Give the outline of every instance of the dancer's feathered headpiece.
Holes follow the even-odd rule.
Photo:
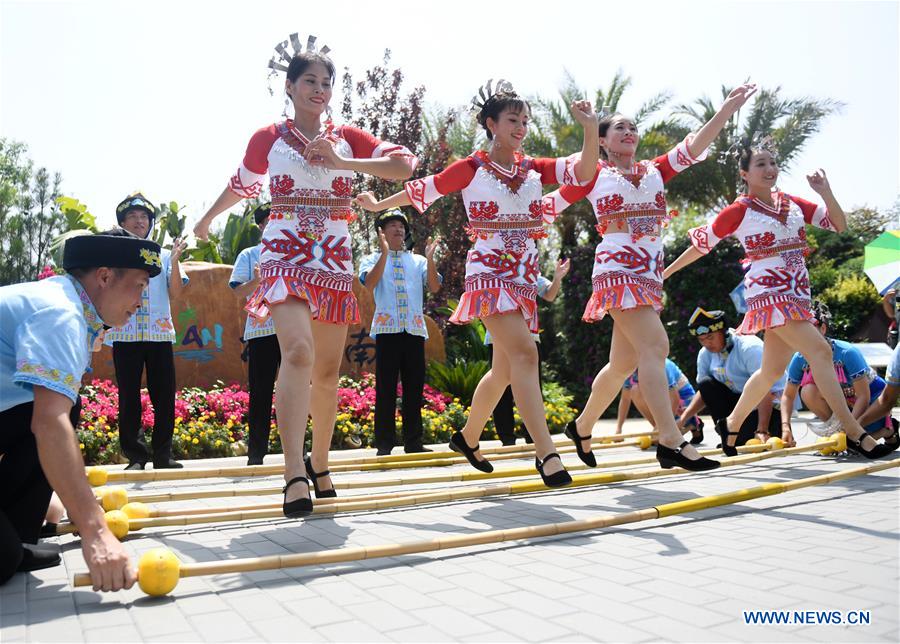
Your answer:
[[[485,85],[479,88],[478,93],[471,99],[472,110],[476,112],[480,112],[491,98],[501,95],[507,95],[511,97],[518,97],[511,83],[503,79],[499,79],[492,90],[493,79],[489,79]]]
[[[268,77],[270,94],[274,95],[271,84],[272,78],[280,72],[286,73],[289,69],[289,65],[294,56],[304,53],[298,33],[293,33],[285,40],[275,46],[275,52],[267,64],[270,71]],[[326,56],[331,50],[326,44],[317,49],[315,44],[317,37],[314,35],[309,35],[307,39],[306,48],[307,53],[316,53]],[[289,43],[294,53],[288,51]]]
[[[758,132],[752,138],[744,137],[739,137],[725,150],[721,154],[719,159],[720,163],[725,163],[731,160],[738,162],[744,153],[751,150],[764,150],[769,152],[773,157],[777,158],[778,154],[777,144],[774,138],[769,134]]]

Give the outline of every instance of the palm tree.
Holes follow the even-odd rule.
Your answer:
[[[752,140],[767,134],[772,136],[776,146],[779,164],[782,170],[787,168],[813,134],[819,131],[825,118],[843,107],[842,103],[833,100],[807,97],[799,98],[783,98],[781,87],[760,90],[744,120],[738,112],[723,130],[713,145],[710,156],[719,162],[700,164],[690,172],[673,180],[669,188],[670,196],[705,210],[721,208],[735,200],[741,189],[737,158],[726,153],[736,141],[746,138]],[[691,103],[677,106],[673,115],[686,131],[698,128],[715,114],[719,106],[705,95]],[[732,88],[723,86],[721,90],[723,99],[729,94]]]

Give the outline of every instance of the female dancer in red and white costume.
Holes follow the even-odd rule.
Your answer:
[[[414,155],[404,147],[382,141],[357,128],[321,121],[332,96],[335,67],[328,57],[312,49],[313,37],[305,52],[289,56],[278,50],[288,62],[285,91],[294,106],[294,118],[264,127],[252,135],[243,162],[229,184],[195,228],[196,236],[205,240],[212,219],[241,200],[259,195],[266,172],[269,176],[272,203],[270,220],[262,239],[260,283],[246,305],[250,314],[261,318],[271,314],[274,320],[282,357],[276,389],[277,422],[285,457],[285,516],[301,516],[312,511],[307,475],[312,477],[317,497],[337,496],[328,476],[328,455],[337,407],[336,388],[348,325],[359,320],[357,301],[351,289],[354,276],[348,222],[353,219],[351,188],[354,171],[394,180],[408,179],[418,162]],[[302,458],[308,414],[312,414],[313,442],[311,458]]]
[[[465,324],[479,317],[493,337],[494,347],[492,367],[476,388],[465,428],[451,437],[450,448],[464,454],[473,466],[485,472],[493,471],[492,465],[479,455],[478,439],[489,416],[510,383],[516,403],[536,446],[536,466],[547,486],[561,486],[572,482],[553,446],[547,426],[538,376],[538,357],[532,333],[537,331],[536,281],[540,270],[535,240],[546,236],[543,225],[557,214],[553,196],[542,198],[542,185],[584,183],[594,175],[597,157],[597,119],[588,100],[572,103],[572,114],[585,130],[583,155],[557,159],[529,158],[520,149],[528,130],[529,105],[512,91],[512,87],[501,81],[495,93],[483,92],[478,119],[492,145],[489,152],[479,151],[452,164],[439,174],[408,182],[405,190],[379,202],[369,193],[360,194],[356,201],[368,210],[378,211],[410,204],[421,213],[441,196],[460,190],[468,213],[468,231],[475,246],[467,254],[465,290],[450,322]]]
[[[741,151],[739,162],[740,175],[747,186],[747,192],[720,212],[709,224],[690,230],[691,246],[664,271],[667,277],[707,254],[723,238],[734,235],[743,246],[750,264],[744,279],[748,310],[737,332],[744,334],[754,334],[765,330],[763,357],[761,368],[750,377],[732,413],[715,427],[722,438],[722,451],[729,456],[737,455],[734,443],[738,428],[784,372],[795,351],[799,351],[807,360],[820,391],[848,436],[851,447],[869,458],[877,458],[893,451],[869,437],[847,406],[832,363],[832,348],[812,323],[809,277],[804,259],[809,250],[806,237],[806,225],[842,232],[846,229],[846,218],[832,191],[824,171],[820,169],[807,177],[810,187],[823,198],[826,208],[775,189],[778,172],[775,156],[765,144],[754,146],[747,144]]]
[[[597,464],[590,447],[592,429],[596,421],[618,393],[622,382],[638,368],[646,402],[654,418],[660,419],[657,458],[664,467],[678,466],[693,470],[715,469],[720,463],[702,457],[683,439],[672,418],[664,365],[669,350],[668,339],[658,314],[662,307],[663,244],[661,234],[667,216],[664,184],[680,172],[706,157],[706,150],[730,118],[755,91],[755,86],[744,85],[732,91],[717,114],[694,135],[689,136],[668,153],[652,160],[634,162],[640,135],[633,121],[619,114],[607,115],[600,120],[601,161],[596,179],[585,187],[563,186],[559,191],[564,201],[569,203],[586,196],[594,209],[602,239],[597,246],[592,276],[593,292],[582,317],[586,322],[597,322],[609,312],[614,321],[609,363],[600,370],[593,383],[590,396],[581,413],[566,429],[566,433],[575,443],[580,458],[591,467]]]

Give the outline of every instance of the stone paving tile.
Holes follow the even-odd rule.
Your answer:
[[[190,617],[190,621],[196,632],[207,642],[224,642],[253,640],[258,638],[248,622],[250,615],[244,616],[230,610],[226,612],[207,613]]]
[[[123,641],[140,638],[146,641],[302,640],[307,641],[468,641],[609,640],[896,641],[900,604],[896,592],[900,570],[895,558],[898,541],[897,474],[891,472],[678,517],[557,538],[297,569],[182,579],[172,599],[146,599],[138,589],[106,596],[84,589],[69,593],[67,575],[85,568],[73,537],[55,538],[63,550],[64,567],[15,577],[0,590],[0,641]],[[686,475],[568,491],[295,521],[262,521],[245,524],[145,530],[126,541],[126,549],[135,554],[162,543],[186,560],[209,561],[402,541],[614,513],[781,480],[790,480],[858,465],[862,462],[798,456],[720,470],[701,479]],[[831,610],[844,607],[871,610],[877,622],[869,627],[745,626],[743,609]],[[277,478],[253,481],[254,485],[277,485]],[[347,475],[341,480],[372,480],[363,475]],[[142,489],[171,489],[164,481]],[[223,479],[202,486],[236,484]],[[619,459],[612,449],[603,459]],[[177,488],[195,489],[193,482]]]
[[[366,623],[353,620],[318,627],[316,630],[328,641],[337,642],[387,642],[391,641],[387,634],[379,631],[373,626]]]
[[[123,626],[121,625],[112,627],[88,629],[84,632],[84,636],[85,642],[143,642],[142,636],[134,626],[128,625]]]
[[[508,608],[503,610],[486,614],[481,617],[485,622],[502,631],[508,633],[518,639],[532,642],[552,640],[557,637],[561,637],[571,633],[570,630],[553,621],[541,619],[530,614],[524,610]]]

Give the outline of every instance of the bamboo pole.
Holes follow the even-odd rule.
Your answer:
[[[535,469],[531,465],[523,467],[498,469],[490,473],[468,470],[445,474],[429,474],[387,479],[371,479],[352,481],[334,481],[334,487],[338,490],[345,490],[423,484],[465,482],[536,475]],[[267,487],[203,490],[180,492],[154,492],[129,494],[129,501],[138,501],[146,503],[240,496],[257,496],[281,493],[282,486]],[[597,462],[597,468],[605,469],[658,463],[655,456]],[[740,453],[753,453],[768,450],[768,445],[752,445],[737,448]],[[566,469],[571,472],[589,469],[585,464],[578,462],[566,464]],[[703,456],[721,456],[721,450],[716,449],[698,451]],[[819,443],[818,449],[824,445]]]
[[[313,514],[331,514],[380,510],[493,496],[509,495],[548,490],[540,479],[437,491],[425,490],[339,499],[315,500]],[[215,508],[199,508],[158,512],[147,519],[131,519],[128,523],[129,532],[146,528],[195,525],[209,523],[232,522],[283,518],[281,502],[232,507],[227,509]],[[573,482],[567,489],[684,474],[689,472],[681,468],[663,469],[654,469],[626,472],[590,473],[573,477]],[[822,449],[822,443],[804,446],[763,452],[764,446],[749,446],[757,451],[722,461],[723,466],[738,466],[775,457],[787,456]],[[73,524],[62,524],[57,527],[57,535],[76,531]]]
[[[443,536],[434,539],[395,544],[341,548],[309,553],[278,555],[212,562],[180,564],[177,571],[179,577],[249,572],[363,560],[522,540],[580,532],[668,517],[751,500],[882,471],[900,466],[900,458],[889,461],[867,465],[829,474],[820,475],[789,482],[771,483],[721,494],[665,504],[621,514],[603,515],[586,519],[516,528],[486,531],[474,534]],[[92,584],[90,577],[86,572],[74,575],[73,586],[78,587]],[[156,594],[164,594],[172,589],[168,589]],[[152,580],[147,579],[148,587]]]
[[[198,468],[151,470],[105,470],[105,481],[109,483],[190,480],[206,478],[258,477],[284,474],[284,464],[272,465],[234,466],[214,468]],[[354,459],[336,459],[329,464],[330,472],[377,471],[432,467],[442,467],[466,463],[466,458],[453,451],[416,454],[406,454],[393,457],[362,457]],[[485,448],[484,453],[493,455],[493,460],[503,460],[519,458],[535,453],[532,445]],[[601,450],[640,445],[640,439],[629,439],[610,443],[600,437],[592,441],[593,449]],[[576,449],[570,441],[559,441],[559,454],[575,453]]]

